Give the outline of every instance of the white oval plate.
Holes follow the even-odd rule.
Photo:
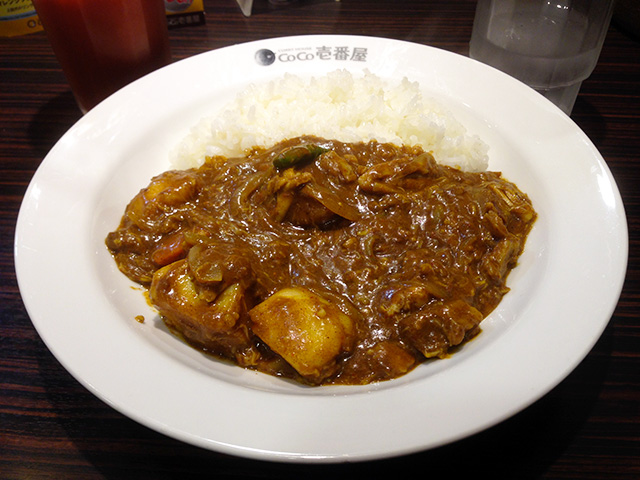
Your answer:
[[[45,158],[29,186],[19,216],[15,241],[15,260],[21,293],[36,330],[62,365],[90,391],[117,410],[154,430],[201,447],[250,458],[303,462],[332,462],[374,459],[408,453],[443,445],[490,427],[530,405],[564,379],[589,352],[610,319],[622,287],[628,252],[627,226],[619,192],[602,156],[573,122],[539,94],[502,73],[467,58],[427,46],[377,38],[350,36],[302,36],[253,42],[208,52],[173,64],[127,86],[89,112],[61,138]],[[366,69],[384,78],[417,80],[426,94],[444,103],[463,124],[490,144],[490,170],[500,170],[530,196],[539,215],[519,264],[508,280],[512,290],[483,324],[483,333],[450,358],[426,363],[400,379],[368,386],[309,388],[216,361],[188,347],[168,332],[144,299],[143,293],[118,271],[104,244],[105,235],[116,227],[128,201],[157,174],[169,168],[169,152],[201,117],[215,112],[250,83],[264,82],[289,72],[300,75],[320,75],[342,67],[356,73]],[[145,315],[145,323],[135,322],[136,315]]]

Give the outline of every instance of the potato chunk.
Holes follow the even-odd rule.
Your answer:
[[[312,383],[319,383],[337,371],[337,360],[340,355],[351,350],[354,338],[354,326],[352,320],[334,305],[315,293],[299,286],[280,290],[249,311],[253,332],[259,337],[275,352],[285,359],[299,374]]]

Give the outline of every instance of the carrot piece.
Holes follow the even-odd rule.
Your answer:
[[[164,266],[174,262],[186,256],[187,252],[187,244],[183,234],[181,233],[177,233],[169,236],[164,239],[151,255],[151,258],[154,263],[159,266]]]

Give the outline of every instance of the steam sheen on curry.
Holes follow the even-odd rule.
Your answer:
[[[496,172],[470,173],[437,164],[431,154],[419,148],[372,142],[351,144],[307,136],[284,141],[269,149],[255,149],[245,158],[211,157],[201,168],[167,172],[156,177],[128,204],[119,228],[108,235],[106,243],[123,274],[149,288],[149,298],[168,327],[192,346],[245,367],[312,385],[339,384],[363,384],[400,377],[430,357],[442,357],[479,332],[479,325],[507,293],[506,278],[517,261],[537,215],[526,195]]]

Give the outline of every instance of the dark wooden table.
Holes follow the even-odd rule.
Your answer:
[[[373,462],[338,465],[293,465],[244,460],[196,448],[147,429],[105,405],[74,380],[51,355],[32,326],[18,290],[13,261],[13,239],[18,210],[28,184],[40,162],[56,141],[81,116],[43,32],[0,40],[0,474],[1,479],[190,478],[303,478],[308,476],[382,478],[450,476],[463,478],[485,474],[492,478],[640,479],[640,334],[640,41],[613,24],[610,29],[596,70],[583,86],[572,116],[600,150],[619,185],[628,215],[630,246],[628,273],[620,300],[606,331],[583,362],[558,386],[531,407],[495,427],[453,444],[419,454]],[[371,35],[413,41],[466,55],[476,2],[469,0],[310,0],[279,8],[256,0],[252,17],[243,17],[234,0],[206,0],[206,25],[186,27],[170,31],[175,60],[213,49],[251,40],[310,33]]]

